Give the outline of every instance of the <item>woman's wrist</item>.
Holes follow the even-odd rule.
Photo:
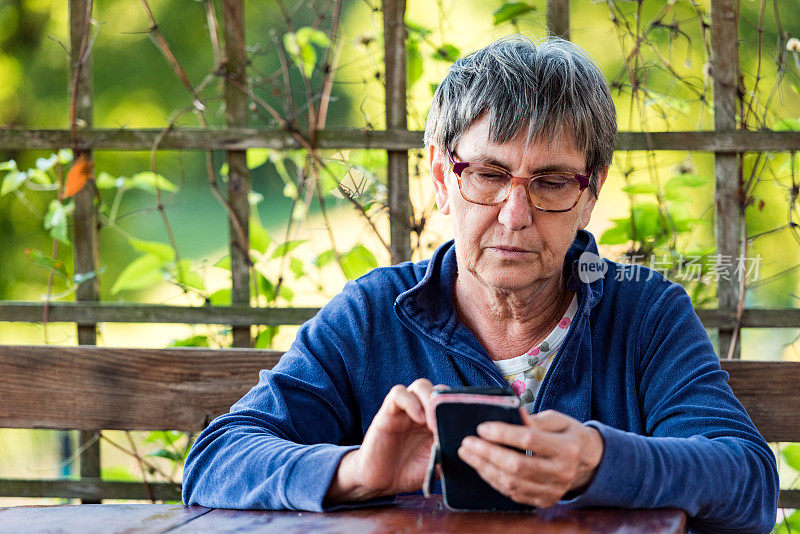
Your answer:
[[[583,426],[587,431],[587,438],[582,472],[575,480],[570,490],[581,492],[589,486],[593,479],[603,455],[604,449],[604,441],[602,436],[598,430],[590,426]]]
[[[348,452],[341,459],[339,465],[327,492],[325,502],[330,503],[351,502],[368,500],[380,496],[379,492],[367,488],[360,482],[358,462],[359,450],[355,449]]]

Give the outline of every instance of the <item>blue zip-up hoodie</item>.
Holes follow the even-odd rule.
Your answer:
[[[775,457],[732,392],[707,335],[682,287],[643,267],[624,266],[605,259],[605,277],[584,284],[577,275],[577,260],[583,251],[598,253],[592,235],[580,230],[564,261],[569,288],[579,295],[578,312],[538,394],[534,411],[554,409],[595,427],[605,439],[604,454],[591,484],[569,503],[633,508],[679,507],[688,513],[692,529],[720,532],[770,532],[776,517],[778,485]],[[456,318],[452,292],[457,270],[453,241],[441,246],[430,260],[376,269],[348,285],[300,329],[293,344],[273,370],[262,370],[258,384],[199,435],[184,465],[183,502],[225,508],[324,510],[323,500],[342,456],[359,444],[391,386],[425,377],[435,384],[508,387],[501,374],[471,331]]]

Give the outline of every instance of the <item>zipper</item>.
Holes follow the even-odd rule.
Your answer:
[[[407,318],[404,313],[398,313],[397,316],[404,325],[422,335],[434,343],[444,348],[446,354],[452,357],[466,358],[485,370],[490,379],[494,381],[494,385],[506,389],[510,389],[510,387],[501,374],[496,365],[487,363],[485,358],[479,358],[466,354],[457,352],[429,334],[424,328],[419,328],[414,321]],[[549,381],[550,376],[555,372],[562,358],[559,357],[573,336],[575,328],[573,323],[564,341],[556,354],[555,360],[551,369],[547,372],[545,376],[534,403],[534,413],[538,412],[543,394]],[[576,318],[581,314],[586,306],[586,291],[581,293],[578,308],[576,312]],[[462,374],[457,369],[457,373],[463,379]]]
[[[415,322],[406,317],[404,313],[398,313],[397,316],[404,325],[408,328],[439,346],[443,347],[444,353],[452,358],[456,357],[465,358],[474,363],[485,371],[496,386],[506,389],[510,389],[508,384],[505,381],[497,367],[486,362],[486,358],[479,358],[452,350],[452,348],[432,336],[423,328],[418,327]],[[457,368],[455,362],[452,363],[456,367],[456,371],[463,380],[463,376]]]
[[[533,409],[533,413],[539,413],[543,396],[551,377],[557,370],[560,363],[563,358],[561,357],[563,352],[566,348],[574,335],[576,329],[575,324],[579,321],[573,321],[565,338],[558,350],[552,366],[545,375],[544,379],[535,399]],[[579,305],[575,317],[580,318],[586,305],[586,295],[587,291],[583,291],[580,296]]]

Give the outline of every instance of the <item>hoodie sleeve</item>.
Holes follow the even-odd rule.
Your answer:
[[[686,292],[678,284],[671,284],[650,306],[639,333],[638,395],[645,426],[645,436],[616,429],[596,421],[587,422],[602,434],[605,444],[604,454],[591,485],[572,502],[588,505],[616,506],[630,508],[681,508],[690,516],[689,526],[696,531],[731,532],[770,532],[775,524],[779,484],[774,455],[727,384],[728,374],[720,368],[719,361]]]
[[[361,371],[348,368],[355,358],[347,355],[365,355],[370,332],[368,303],[360,286],[350,281],[345,289],[301,328],[293,344],[273,370],[261,370],[257,384],[225,414],[218,417],[199,435],[187,458],[184,469],[182,494],[184,503],[212,507],[246,509],[289,509],[322,511],[324,497],[343,455],[356,447],[338,445],[342,443],[359,443],[363,437],[357,405],[350,383],[353,372],[361,379]]]

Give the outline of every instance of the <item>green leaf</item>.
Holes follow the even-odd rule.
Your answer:
[[[41,251],[34,249],[26,249],[25,253],[33,263],[50,271],[60,276],[65,279],[68,279],[68,275],[64,263],[59,260],[54,260],[43,255]]]
[[[102,190],[109,189],[113,189],[120,188],[125,186],[125,178],[116,178],[107,172],[103,171],[96,176],[95,180],[97,188]]]
[[[16,170],[11,170],[4,178],[2,184],[0,187],[0,197],[16,190],[24,183],[27,178],[27,173]]]
[[[311,78],[313,73],[317,58],[316,50],[309,44],[305,44],[301,49],[300,64],[307,78]]]
[[[665,191],[676,188],[687,187],[694,188],[706,186],[712,182],[711,178],[707,176],[700,176],[692,174],[680,174],[671,178],[665,185]]]
[[[290,260],[290,269],[297,278],[301,277],[305,274],[304,267],[302,261],[297,258],[292,257]]]
[[[796,471],[800,472],[800,444],[791,444],[783,447],[781,453],[786,463]]]
[[[293,182],[285,183],[285,185],[282,192],[285,197],[292,200],[296,199],[298,194],[296,186]]]
[[[73,153],[71,149],[60,149],[57,154],[58,160],[62,165],[72,162],[74,157]]]
[[[300,53],[300,45],[299,45],[296,33],[288,32],[284,34],[283,39],[284,48],[289,55],[293,57],[297,57]]]
[[[624,224],[617,223],[617,225],[607,230],[603,233],[599,242],[601,244],[613,245],[627,243],[630,239],[630,226],[628,223],[627,228]]]
[[[676,202],[685,203],[692,202],[693,196],[686,190],[689,188],[695,188],[704,186],[712,182],[709,177],[703,177],[691,174],[679,174],[668,180],[664,187],[664,195],[666,199]]]
[[[255,348],[272,348],[272,342],[279,330],[279,327],[269,326],[263,330],[259,332],[256,338],[255,344]]]
[[[246,162],[248,169],[254,169],[261,166],[268,161],[270,156],[271,150],[266,148],[259,149],[251,149],[247,150],[246,158]]]
[[[302,45],[312,43],[320,47],[325,48],[330,46],[330,42],[328,36],[323,31],[307,26],[306,27],[302,27],[297,30],[297,36],[298,42]]]
[[[434,59],[444,61],[448,63],[452,63],[459,59],[461,54],[459,49],[453,45],[449,44],[444,44],[435,51],[434,56],[433,54]]]
[[[232,299],[231,289],[221,289],[211,294],[208,298],[209,303],[214,306],[222,306],[231,305]]]
[[[269,279],[261,273],[259,272],[257,278],[260,292],[264,296],[268,303],[273,303],[275,299],[275,287]]]
[[[110,467],[103,467],[101,470],[101,475],[102,479],[112,481],[135,481],[140,480],[124,467],[120,466],[114,466]]]
[[[405,24],[409,35],[412,35],[419,38],[424,38],[431,34],[432,30],[419,24],[412,22],[408,20],[405,20]]]
[[[314,259],[314,263],[317,267],[322,268],[330,263],[335,260],[335,253],[333,249],[330,249],[325,251],[320,254]]]
[[[187,338],[180,340],[173,341],[169,346],[176,347],[210,347],[209,341],[207,336],[203,335],[194,335]]]
[[[180,432],[176,431],[150,431],[144,441],[145,443],[153,443],[157,442],[164,443],[171,446],[180,439],[184,435]],[[202,336],[192,336],[195,337],[204,337]]]
[[[536,10],[535,7],[525,2],[510,2],[503,5],[493,13],[493,24],[496,26],[508,21],[515,21],[523,15]]]
[[[633,207],[633,215],[635,224],[636,240],[640,241],[644,241],[650,238],[656,238],[664,233],[661,223],[661,219],[658,208],[655,204],[638,204]]]
[[[692,201],[692,197],[686,188],[680,187],[673,187],[669,189],[670,190],[665,189],[664,194],[664,198],[670,201],[671,206],[675,206],[689,203]]]
[[[384,169],[388,164],[388,158],[386,150],[362,149],[350,151],[347,159],[350,164],[359,167],[375,174],[380,169]]]
[[[800,532],[800,510],[796,510],[789,516],[784,519],[786,520],[779,520],[773,533],[774,534],[787,534]]]
[[[354,247],[347,253],[342,256],[341,261],[342,268],[345,274],[348,279],[354,279],[377,267],[377,261],[372,253],[365,247],[359,244]]]
[[[800,121],[797,119],[786,118],[782,118],[776,122],[772,129],[776,131],[796,131],[800,130]],[[797,89],[796,85],[795,87],[796,91]],[[796,92],[800,93],[800,91]]]
[[[672,223],[676,232],[686,232],[691,230],[698,224],[704,222],[691,216],[689,209],[683,204],[669,202],[667,214]]]
[[[163,262],[160,258],[153,254],[146,254],[132,261],[122,272],[115,282],[111,290],[112,294],[116,294],[124,290],[137,290],[149,287],[163,281],[163,274],[162,272]]]
[[[327,35],[323,32],[309,27],[302,27],[295,33],[287,32],[284,36],[284,47],[300,69],[304,72],[305,76],[310,78],[313,72],[317,59],[317,53],[312,43],[324,48],[330,45]]]
[[[231,269],[231,259],[229,254],[222,257],[216,262],[212,266],[220,268],[230,271]]]
[[[633,184],[625,186],[621,190],[631,195],[640,194],[655,194],[656,191],[652,184]]]
[[[75,284],[80,284],[84,282],[92,279],[96,277],[98,273],[102,273],[105,269],[105,267],[101,267],[98,271],[91,271],[84,273],[79,273],[72,276],[72,279]]]
[[[288,302],[292,301],[294,297],[294,293],[286,284],[282,284],[278,291],[279,296],[284,299]]]
[[[220,176],[225,177],[229,174],[229,166],[227,162],[224,162],[220,167],[219,172]]]
[[[196,271],[192,270],[192,262],[188,259],[181,259],[174,267],[171,272],[176,282],[201,291],[205,290],[204,280]]]
[[[69,243],[67,236],[67,210],[63,204],[57,200],[53,199],[50,203],[46,214],[43,221],[44,229],[49,230],[51,237],[64,243]]]
[[[180,454],[170,450],[163,448],[151,453],[147,454],[147,456],[154,457],[158,457],[168,459],[176,462],[180,462],[184,459]]]
[[[177,186],[176,186],[161,175],[149,171],[145,171],[137,174],[125,181],[128,188],[135,188],[147,191],[151,193],[155,194],[157,189],[161,189],[163,191],[173,192],[177,190]]]
[[[16,169],[18,169],[16,161],[13,159],[1,162],[0,163],[0,171],[18,170]]]
[[[414,39],[408,39],[406,43],[406,66],[407,88],[410,88],[419,80],[423,73],[423,59],[420,52],[418,41]]]
[[[280,244],[274,251],[270,259],[273,259],[285,256],[287,254],[298,247],[300,245],[308,241],[304,239],[300,239],[298,240],[290,240]]]
[[[250,248],[257,251],[262,254],[264,254],[269,246],[273,242],[269,234],[256,215],[251,215],[249,225],[249,232]]]
[[[129,238],[129,242],[133,248],[141,252],[153,254],[165,263],[173,262],[175,258],[175,250],[169,245],[164,243],[152,241],[146,241],[133,238]]]
[[[34,183],[47,186],[53,183],[48,172],[37,169],[28,169],[26,175],[29,180]]]
[[[262,194],[251,190],[248,194],[248,202],[252,209],[253,208],[263,201],[264,197]]]
[[[58,157],[56,154],[52,154],[47,158],[37,158],[35,165],[36,169],[45,172],[53,168],[58,162]]]

